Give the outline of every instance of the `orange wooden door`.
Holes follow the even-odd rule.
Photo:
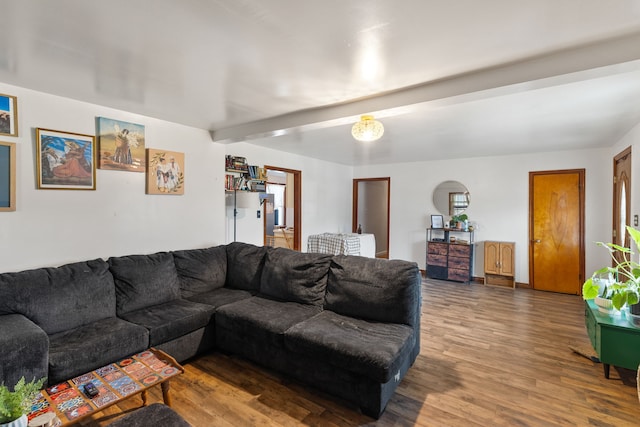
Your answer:
[[[580,294],[584,276],[584,169],[579,170],[530,172],[530,280],[533,289],[573,294]]]

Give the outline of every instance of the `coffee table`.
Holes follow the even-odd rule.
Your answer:
[[[171,401],[169,393],[170,387],[170,379],[184,372],[183,367],[174,359],[163,351],[154,348],[150,349],[53,386],[41,391],[34,401],[31,412],[27,415],[29,420],[46,413],[51,412],[55,413],[59,421],[56,425],[69,425],[134,395],[141,394],[143,406],[147,404],[147,390],[156,385],[161,384],[164,403],[170,407]],[[91,381],[100,393],[91,399],[84,393],[84,385]]]

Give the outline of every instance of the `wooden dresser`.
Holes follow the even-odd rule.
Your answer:
[[[426,272],[427,277],[437,279],[465,282],[469,283],[472,278],[473,254],[473,232],[467,232],[459,230],[447,229],[427,229],[427,239]]]

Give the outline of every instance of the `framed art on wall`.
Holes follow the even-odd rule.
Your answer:
[[[443,216],[441,215],[431,215],[431,228],[434,229],[440,229],[444,228]]]
[[[14,143],[2,142],[0,140],[0,212],[5,211],[15,211],[16,207],[16,146]]]
[[[147,165],[146,186],[146,194],[163,195],[184,195],[184,153],[174,152],[165,150],[151,149],[147,149],[146,161]]]
[[[137,172],[145,172],[146,167],[145,160],[145,129],[144,125],[135,124],[102,117],[97,117],[97,123],[99,150],[99,168],[113,170]]]
[[[15,96],[0,94],[0,135],[14,136],[18,136],[17,115],[17,99]]]
[[[37,175],[37,189],[46,189],[95,190],[96,186],[95,177],[96,153],[94,136],[46,129],[36,128]]]

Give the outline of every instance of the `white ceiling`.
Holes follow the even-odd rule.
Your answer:
[[[0,0],[3,22],[0,28],[0,81],[58,95],[210,130],[214,140],[226,143],[243,140],[272,148],[351,165],[402,162],[610,146],[640,121],[640,1],[634,0],[376,0],[136,0],[89,1],[85,0]],[[350,125],[361,114],[372,113],[384,123],[386,131],[382,139],[365,145],[350,138]]]

